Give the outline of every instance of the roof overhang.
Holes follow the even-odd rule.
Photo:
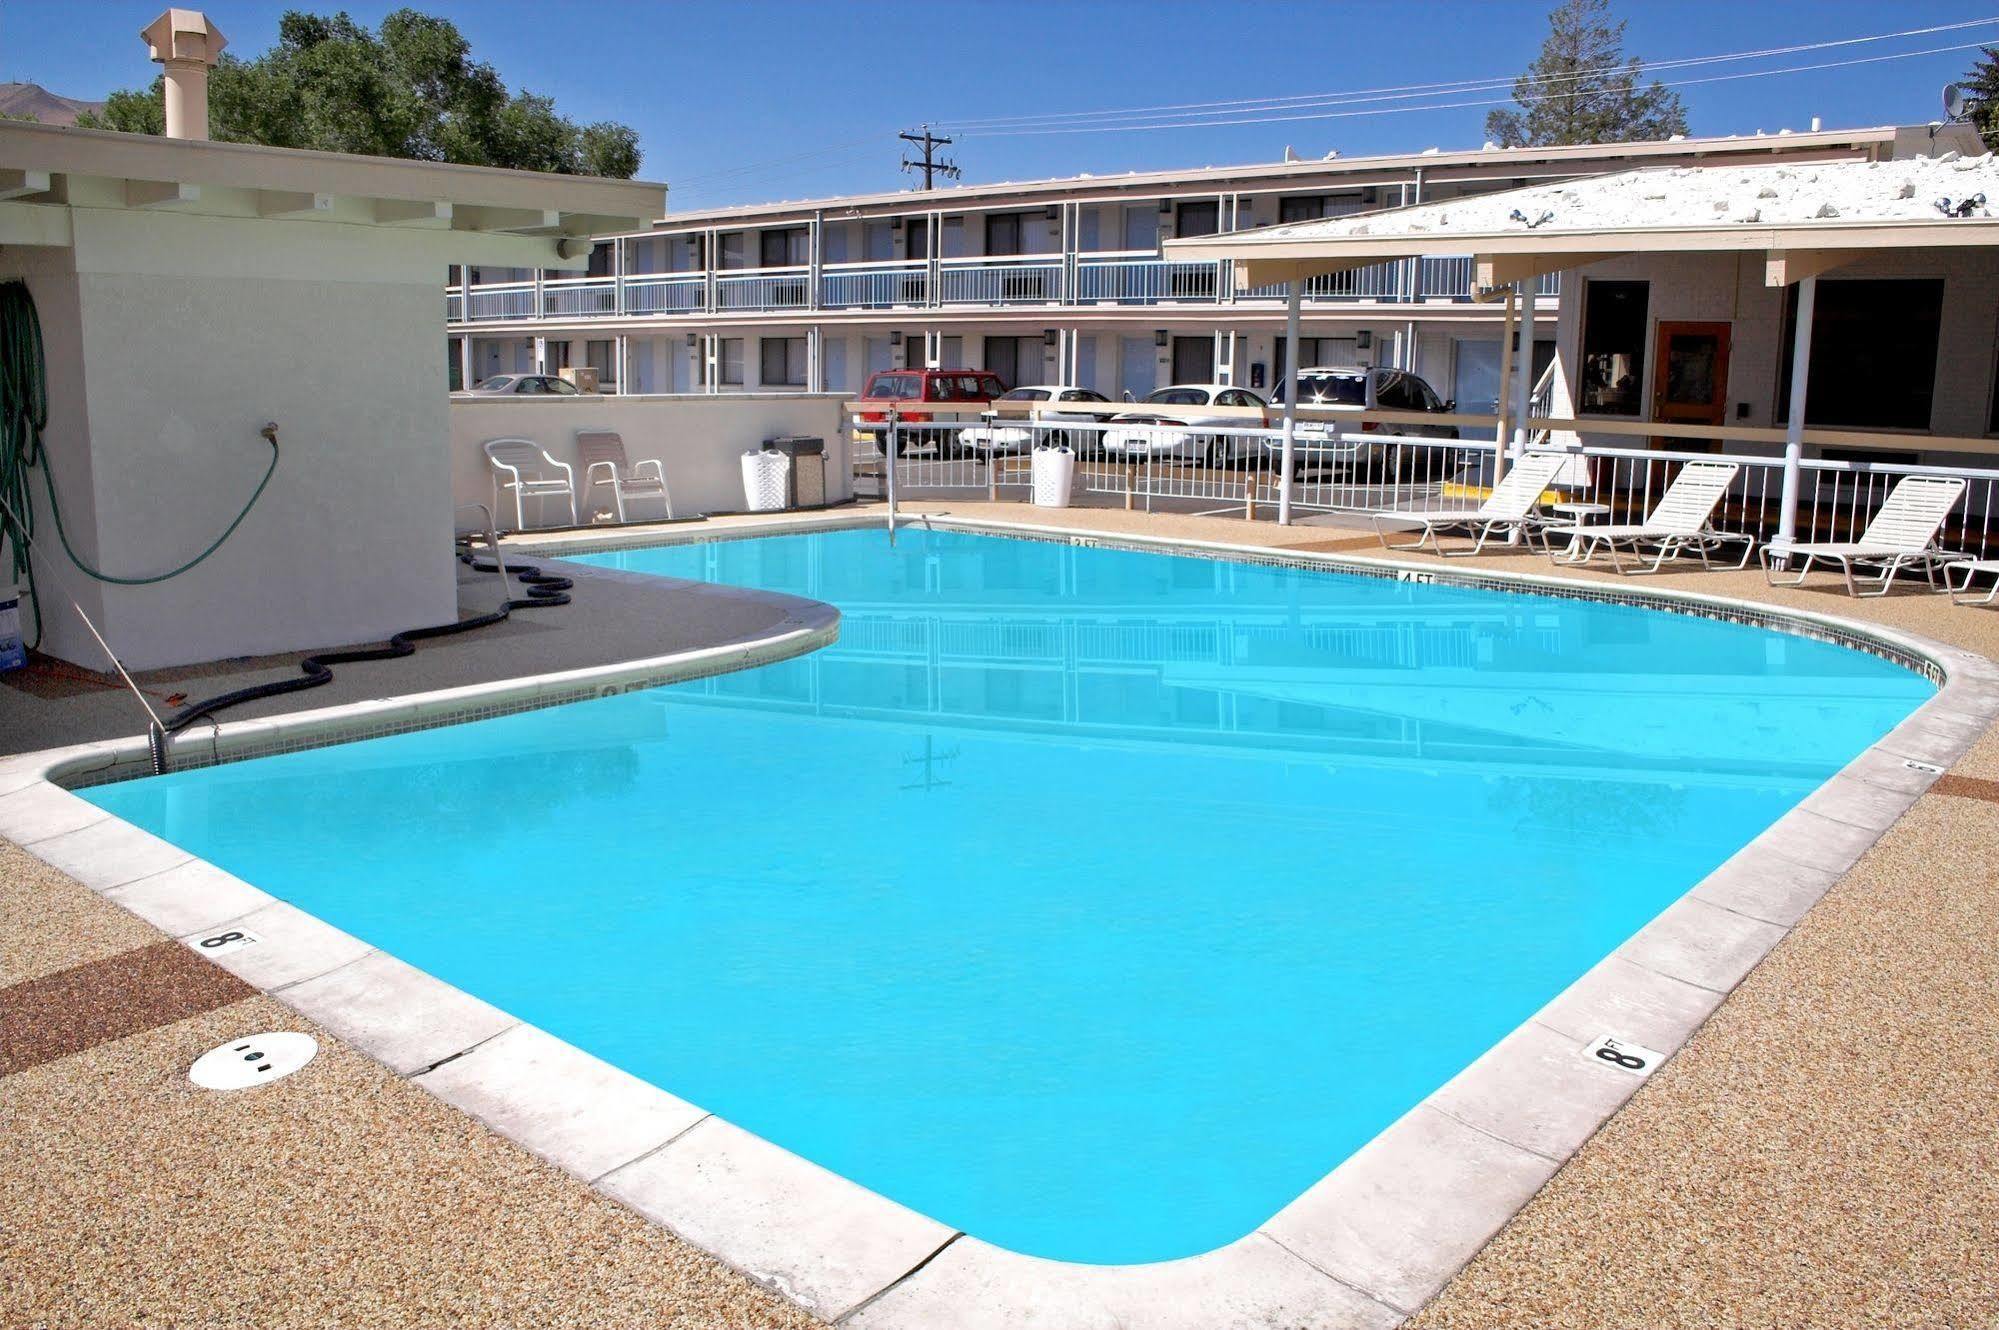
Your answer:
[[[1632,254],[1760,251],[1766,254],[1766,279],[1779,286],[1878,251],[1999,245],[1999,218],[1938,219],[1932,221],[1820,222],[1773,226],[1718,224],[1704,227],[1583,229],[1290,238],[1251,231],[1165,242],[1166,257],[1185,260],[1233,260],[1239,285],[1252,287],[1303,279],[1415,256],[1473,254],[1477,273],[1474,285],[1485,287]]]
[[[53,237],[67,228],[47,214],[75,207],[167,208],[189,213],[448,231],[466,261],[557,268],[583,266],[589,251],[586,237],[641,227],[664,212],[666,187],[662,184],[77,129],[24,122],[0,122],[0,243],[66,243]]]

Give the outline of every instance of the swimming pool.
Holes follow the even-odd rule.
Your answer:
[[[447,981],[838,1173],[1000,1247],[1078,1262],[1150,1262],[1209,1250],[1250,1231],[1472,1060],[1933,693],[1929,681],[1867,653],[1757,628],[1618,605],[948,532],[857,530],[592,554],[595,565],[798,592],[842,607],[839,645],[783,664],[630,695],[86,790],[84,797]]]

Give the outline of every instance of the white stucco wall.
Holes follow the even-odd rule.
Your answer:
[[[739,458],[771,436],[813,434],[826,440],[828,499],[838,501],[851,497],[848,440],[843,429],[842,395],[734,393],[666,396],[597,396],[521,398],[454,396],[450,403],[450,466],[454,503],[494,503],[493,472],[480,448],[487,438],[526,437],[575,469],[580,519],[611,503],[608,489],[584,495],[584,473],[574,449],[578,430],[612,429],[621,435],[631,462],[657,457],[662,463],[678,516],[743,509],[744,501]],[[549,523],[567,518],[559,502],[548,502],[544,511]],[[658,505],[643,500],[628,516],[654,516]],[[505,527],[514,525],[510,497],[504,512],[495,513]],[[526,507],[529,524],[538,522],[532,500]]]
[[[216,537],[253,489],[270,455],[257,430],[268,420],[280,426],[281,463],[264,496],[228,543],[207,562],[170,582],[144,587],[93,586],[101,626],[131,667],[144,668],[380,639],[398,628],[447,620],[456,612],[450,540],[446,366],[438,351],[442,268],[433,251],[378,228],[81,207],[74,211],[73,303],[60,282],[36,290],[50,351],[52,381],[81,370],[82,394],[67,385],[52,408],[50,440],[66,521],[77,546],[111,574],[152,574],[181,563]],[[45,586],[46,647],[55,654],[100,668],[105,662],[74,614],[56,605]],[[43,512],[38,525],[53,541],[53,521]]]

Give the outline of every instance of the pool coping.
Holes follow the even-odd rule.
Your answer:
[[[208,957],[523,1146],[829,1321],[869,1327],[1054,1324],[1393,1326],[1431,1298],[1696,1029],[1819,898],[1999,716],[1999,667],[1982,655],[1882,626],[1696,592],[1233,543],[1144,536],[1022,522],[909,515],[911,525],[1654,606],[1833,640],[1910,664],[1939,683],[1939,692],[1537,1012],[1250,1234],[1205,1254],[1147,1265],[1091,1266],[1017,1255],[946,1227],[625,1073],[101,811],[68,791],[146,767],[143,739],[87,744],[0,761],[0,834],[194,947],[220,932],[251,932],[257,944]],[[817,648],[837,636],[837,612],[820,605],[764,639],[662,657],[216,726],[210,756],[219,761],[457,722],[768,663]],[[884,525],[879,513],[532,542],[533,553],[555,555]],[[1641,1076],[1587,1055],[1603,1035],[1662,1054]]]

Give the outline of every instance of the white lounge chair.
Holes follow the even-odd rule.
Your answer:
[[[1426,542],[1440,555],[1452,557],[1478,554],[1495,534],[1517,531],[1530,535],[1544,524],[1535,511],[1551,481],[1568,460],[1562,453],[1534,453],[1518,459],[1476,509],[1405,511],[1385,508],[1369,514],[1383,547],[1392,550],[1420,550]],[[1461,528],[1476,538],[1472,550],[1444,551],[1438,539],[1439,532]],[[1384,521],[1419,525],[1422,529],[1415,543],[1390,544]]]
[[[570,526],[577,522],[572,468],[554,458],[532,440],[516,437],[504,437],[484,441],[482,448],[493,469],[494,509],[502,509],[502,491],[512,490],[517,530],[526,529],[523,504],[525,498],[541,499],[559,497],[567,501]]]
[[[1643,522],[1627,524],[1552,526],[1544,533],[1550,541],[1565,531],[1573,540],[1564,561],[1582,563],[1594,558],[1599,551],[1607,553],[1619,574],[1629,574],[1618,548],[1628,544],[1639,557],[1639,570],[1657,573],[1666,561],[1690,550],[1699,556],[1704,566],[1711,567],[1710,552],[1722,544],[1738,542],[1744,545],[1742,559],[1732,567],[1745,568],[1757,547],[1754,535],[1716,530],[1710,525],[1711,515],[1741,470],[1739,464],[1723,462],[1689,462],[1682,468]],[[1644,567],[1643,545],[1658,546],[1649,567]]]
[[[1935,588],[1939,564],[1963,559],[1938,548],[1935,542],[1942,525],[1961,497],[1967,483],[1962,477],[1906,476],[1899,482],[1856,541],[1807,543],[1765,546],[1762,553],[1763,566],[1770,585],[1801,585],[1816,560],[1840,564],[1850,596],[1886,596],[1896,575],[1905,568],[1920,568]],[[1780,582],[1771,566],[1772,557],[1800,559],[1796,577]],[[1874,590],[1861,591],[1855,577],[1855,565],[1877,570]]]
[[[621,436],[614,431],[579,430],[576,435],[577,452],[585,473],[584,497],[587,504],[591,492],[601,484],[610,488],[618,522],[628,521],[624,502],[628,498],[658,498],[663,503],[665,519],[671,520],[673,515],[671,498],[660,461],[652,458],[630,464]]]
[[[1967,605],[1991,605],[1999,596],[1999,559],[1965,558],[1948,564],[1944,570],[1944,581],[1954,604]],[[1974,577],[1981,574],[1994,574],[1994,582],[1982,597],[1973,596],[1971,586]],[[1961,570],[1965,575],[1961,584],[1952,583],[1950,573]]]

